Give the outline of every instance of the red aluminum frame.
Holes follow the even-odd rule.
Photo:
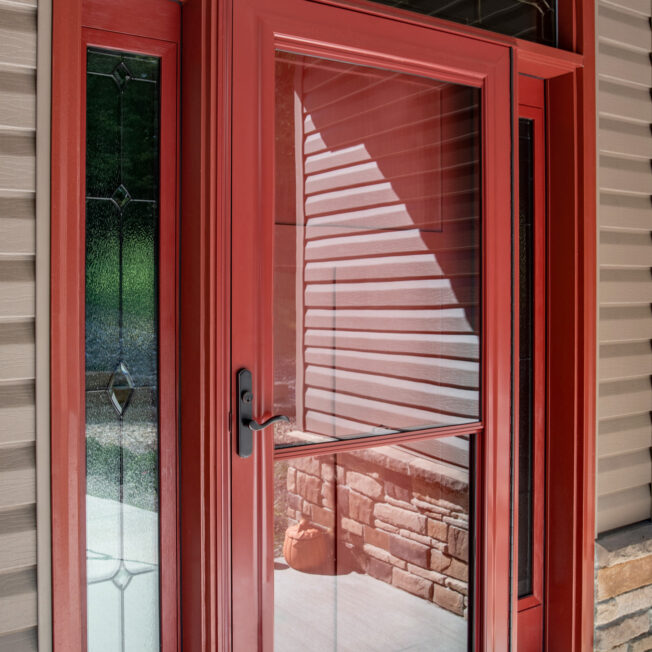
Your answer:
[[[55,652],[76,649],[86,623],[83,614],[83,496],[80,485],[84,470],[83,439],[69,434],[83,432],[84,421],[79,388],[83,386],[82,324],[83,302],[83,214],[80,203],[67,200],[81,195],[81,36],[82,24],[175,41],[183,14],[181,123],[182,248],[190,254],[181,258],[180,341],[184,361],[180,368],[182,410],[180,416],[184,453],[180,459],[181,563],[182,642],[187,650],[229,650],[231,614],[230,561],[230,354],[229,350],[231,85],[232,81],[232,0],[185,0],[183,6],[164,0],[142,0],[126,10],[128,20],[99,9],[123,4],[85,0],[83,13],[81,0],[53,0],[51,327],[53,610]],[[547,125],[548,201],[550,211],[548,265],[548,348],[547,455],[556,472],[549,479],[546,511],[545,650],[592,650],[593,606],[596,252],[595,247],[595,46],[594,3],[589,0],[560,0],[558,8],[560,50],[359,0],[311,0],[318,4],[332,5],[508,46],[513,54],[513,90],[517,98],[520,72],[544,79],[549,120]],[[518,622],[512,622],[512,647],[516,646]],[[518,607],[512,590],[514,614]]]
[[[134,11],[129,3],[112,3],[110,12],[102,3],[94,0],[83,5],[61,2],[54,16],[53,35],[65,42],[64,48],[53,48],[53,70],[60,64],[67,74],[54,77],[52,135],[52,202],[51,367],[52,427],[53,645],[56,650],[86,650],[86,571],[85,508],[86,482],[84,387],[85,167],[85,112],[86,47],[93,46],[159,56],[161,61],[160,149],[167,154],[160,157],[159,238],[159,282],[159,431],[161,638],[162,650],[178,650],[179,612],[178,588],[177,459],[177,259],[178,41],[161,40],[172,35],[173,16],[164,11],[160,23],[147,17],[149,29],[138,29],[138,36],[110,31],[114,28],[133,30],[158,3],[147,0]],[[63,14],[61,4],[69,5]]]
[[[273,385],[271,296],[273,202],[262,200],[273,196],[274,142],[274,50],[279,49],[426,76],[482,88],[483,178],[483,363],[483,421],[466,426],[423,430],[418,437],[448,436],[482,430],[477,481],[481,497],[477,507],[477,584],[474,609],[478,649],[498,650],[508,648],[510,597],[509,575],[510,557],[509,527],[510,499],[509,477],[498,470],[509,467],[510,379],[511,262],[504,254],[504,243],[510,241],[510,150],[498,146],[510,139],[509,48],[459,35],[439,32],[434,40],[430,31],[413,25],[399,24],[331,7],[291,0],[273,3],[256,0],[234,5],[234,78],[241,80],[233,93],[233,131],[238,134],[238,147],[233,150],[232,204],[232,259],[237,265],[232,294],[232,374],[245,367],[251,370],[254,379],[255,413],[263,419],[271,410]],[[234,452],[231,465],[234,482],[232,507],[233,621],[234,650],[272,649],[273,593],[272,524],[267,513],[271,513],[273,444],[270,437],[257,437],[253,457],[243,460]],[[323,454],[411,438],[392,435],[365,441],[324,444],[313,448]],[[294,455],[309,454],[302,446]],[[293,454],[285,451],[279,457]]]

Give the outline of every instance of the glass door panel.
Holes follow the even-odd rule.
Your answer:
[[[470,423],[480,419],[480,237],[480,90],[474,88],[387,70],[276,51],[274,275],[274,412],[290,416],[290,421],[275,425],[275,445],[283,447]]]
[[[406,445],[388,445],[333,454],[303,456],[277,460],[274,465],[274,649],[280,652],[300,650],[355,650],[360,651],[439,650],[453,652],[468,650],[468,613],[471,578],[469,563],[472,481],[469,465],[470,439],[463,437],[445,437],[424,442],[439,445],[428,453]]]

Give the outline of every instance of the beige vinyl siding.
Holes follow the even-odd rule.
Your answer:
[[[649,518],[652,514],[651,482],[652,478],[652,423],[650,417],[652,406],[652,169],[650,163],[652,156],[652,102],[650,98],[652,71],[649,54],[652,44],[650,25],[651,3],[647,0],[600,0],[598,6],[598,37],[599,255],[599,334],[597,508],[598,531],[602,532]]]
[[[0,651],[20,652],[37,649],[37,575],[35,375],[35,263],[36,241],[35,200],[36,178],[36,56],[37,14],[35,2],[21,0],[0,0]]]

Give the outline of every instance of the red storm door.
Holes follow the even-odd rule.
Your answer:
[[[511,252],[509,49],[420,26],[301,0],[234,2],[232,290],[232,479],[232,620],[234,650],[302,650],[507,649],[509,608]]]

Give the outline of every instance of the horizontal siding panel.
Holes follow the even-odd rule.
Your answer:
[[[454,287],[450,279],[432,279],[404,281],[384,281],[361,283],[311,284],[305,289],[305,304],[309,307],[363,307],[406,306],[463,305],[476,302],[477,293],[474,279],[460,278]]]
[[[652,446],[652,421],[649,411],[641,414],[602,421],[599,424],[598,449],[598,459],[643,450]]]
[[[650,229],[650,212],[652,208],[652,202],[649,195],[634,195],[601,190],[600,197],[599,223],[601,227],[615,227],[641,229]]]
[[[649,89],[643,86],[627,83],[621,80],[604,79],[600,78],[598,82],[598,109],[601,114],[616,116],[645,123],[652,122],[652,104],[650,100]]]
[[[9,198],[0,196],[0,235],[0,254],[35,253],[35,208],[33,198]]]
[[[601,230],[600,235],[600,266],[629,267],[652,267],[652,239],[650,235],[650,230],[642,231],[623,231]],[[648,212],[652,218],[652,206]]]
[[[36,68],[36,11],[28,6],[22,7],[0,3],[0,62],[25,67]]]
[[[598,32],[601,38],[619,42],[644,50],[648,50],[650,46],[650,27],[646,16],[639,13],[624,10],[601,2],[598,9]]]
[[[599,335],[601,343],[616,342],[623,342],[629,340],[652,340],[652,311],[649,305],[644,304],[633,306],[611,306],[601,307],[599,313],[600,324]]]
[[[602,0],[601,4],[627,10],[638,13],[644,16],[649,16],[651,10],[649,0]]]
[[[652,275],[649,269],[601,269],[600,274],[599,299],[601,304],[610,303],[652,303]]]
[[[423,254],[348,260],[330,261],[315,263],[309,263],[305,266],[304,279],[307,282],[393,279],[412,277],[427,277],[431,278],[445,276],[449,278],[463,274],[469,276],[468,262],[455,255]],[[479,286],[479,278],[475,277],[472,282]]]
[[[416,333],[370,332],[360,332],[339,330],[335,331],[308,329],[305,335],[305,345],[313,347],[414,354],[418,355],[443,356],[475,360],[479,359],[479,337],[472,335],[436,335]]]
[[[37,625],[36,574],[36,570],[32,568],[8,573],[0,573],[0,632],[17,633]]]
[[[649,124],[631,121],[620,118],[601,116],[599,120],[599,151],[648,158],[652,158],[652,141]]]
[[[2,635],[0,633],[0,652],[36,652],[38,648],[37,629],[33,627],[26,630],[18,632]]]
[[[342,392],[391,403],[399,403],[409,407],[416,407],[437,412],[441,411],[470,418],[476,418],[479,413],[479,395],[478,391],[436,385],[391,377],[308,365],[305,374],[305,383],[310,386],[338,393]],[[333,412],[338,413],[337,407]]]
[[[650,485],[636,487],[619,493],[607,495],[600,497],[597,521],[598,531],[603,532],[637,522],[648,519],[652,510],[652,497]]]
[[[34,317],[35,309],[35,275],[34,262],[30,260],[12,261],[0,261],[0,320],[4,317]]]
[[[650,64],[648,52],[635,49],[629,49],[621,45],[600,40],[598,47],[598,68],[600,74],[649,87],[652,85],[652,71]]]
[[[399,405],[395,405],[382,401],[372,400],[363,397],[328,391],[317,388],[308,388],[305,392],[305,405],[308,410],[312,410],[327,414],[333,410],[333,406],[337,406],[337,416],[350,419],[355,419],[362,415],[371,423],[382,424],[387,428],[396,429],[426,426],[453,425],[469,422],[469,419]]]
[[[600,476],[599,496],[620,492],[649,484],[652,477],[652,460],[649,447],[645,450],[600,459],[598,465],[598,472]]]
[[[35,136],[33,132],[0,132],[0,189],[4,188],[10,190],[31,191],[35,190]]]
[[[599,419],[638,414],[652,410],[652,386],[649,378],[637,378],[637,379],[613,381],[606,381],[600,384],[599,410]]]
[[[479,364],[475,362],[437,358],[356,351],[338,350],[323,348],[307,348],[303,358],[308,364],[380,374],[472,388],[477,388],[479,383]]]
[[[639,159],[632,159],[602,154],[599,158],[599,164],[600,184],[602,188],[618,189],[620,191],[636,193],[652,194],[652,177],[649,160]]]
[[[465,311],[461,308],[448,308],[427,310],[393,309],[343,309],[333,310],[312,308],[306,311],[305,326],[312,329],[342,329],[347,330],[409,332],[413,331],[426,332],[453,332],[464,333],[473,332]]]
[[[312,410],[306,411],[306,428],[312,433],[322,433],[319,435],[309,435],[313,437],[323,438],[327,441],[334,437],[343,439],[358,436],[362,433],[367,433],[375,435],[386,434],[393,432],[391,429],[381,428],[358,420],[348,419],[333,415]]]
[[[33,441],[35,437],[35,404],[34,381],[17,383],[0,383],[0,446],[15,443]]]
[[[35,129],[36,109],[36,80],[34,71],[22,69],[0,69],[0,127],[11,127],[25,129]]]
[[[600,381],[605,380],[646,376],[652,376],[652,347],[649,341],[627,342],[600,346]]]
[[[9,446],[0,448],[0,509],[34,503],[36,499],[35,453],[33,444]]]
[[[36,565],[36,519],[35,506],[31,506],[22,506],[14,509],[0,510],[0,568],[3,572],[14,569]]]
[[[13,323],[0,323],[0,380],[23,378],[33,378],[35,374],[35,353],[34,330],[33,321]]]

